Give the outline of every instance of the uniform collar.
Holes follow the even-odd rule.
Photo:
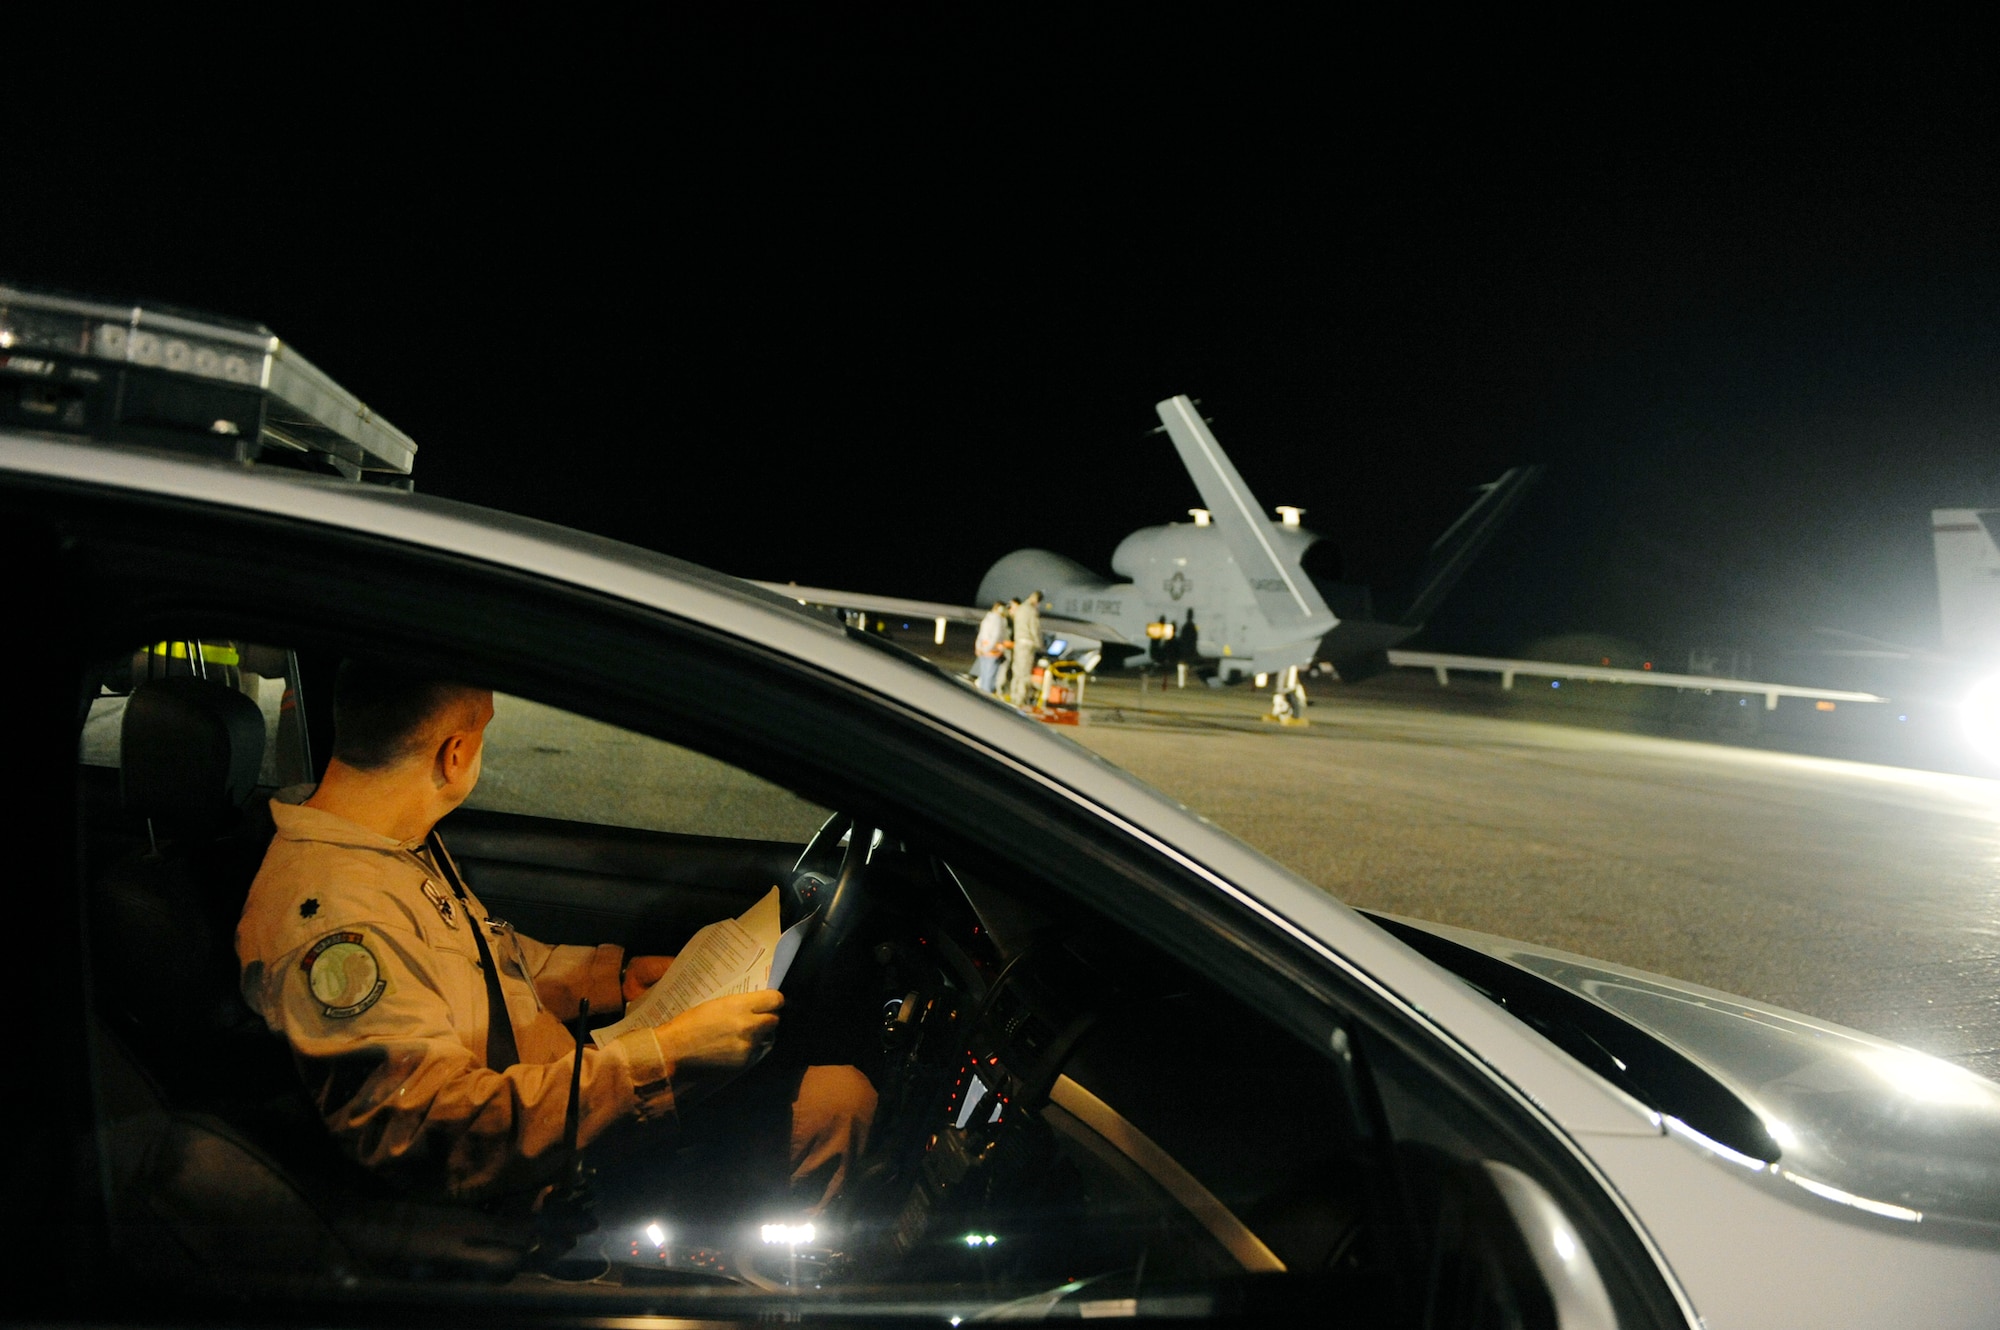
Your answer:
[[[341,816],[282,797],[272,799],[270,806],[278,837],[293,841],[316,842],[394,853],[413,853],[424,848],[426,837],[407,842],[399,841],[371,830]],[[310,795],[309,788],[296,796],[301,799]]]

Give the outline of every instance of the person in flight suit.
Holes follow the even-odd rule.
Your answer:
[[[1012,620],[1013,655],[1009,686],[1009,699],[1016,707],[1024,705],[1029,694],[1036,656],[1041,646],[1039,611],[1043,594],[1037,590],[1030,593],[1013,611]]]
[[[302,805],[272,801],[277,832],[250,890],[235,938],[244,997],[289,1044],[309,1092],[333,1137],[359,1163],[417,1193],[476,1201],[556,1182],[570,1161],[563,1141],[576,1042],[564,1025],[588,998],[592,1015],[614,1015],[667,971],[671,957],[625,956],[619,946],[554,946],[535,941],[490,915],[463,879],[433,827],[475,788],[493,703],[490,691],[347,662],[335,687],[335,746],[322,781]],[[775,1039],[783,996],[767,990],[714,998],[661,1025],[629,1031],[603,1048],[583,1046],[578,1146],[641,1128],[671,1132],[682,1109],[715,1091],[752,1064]],[[865,1143],[876,1100],[868,1079],[853,1067],[810,1067],[790,1108],[792,1177],[805,1180],[833,1168],[820,1204],[832,1198]]]

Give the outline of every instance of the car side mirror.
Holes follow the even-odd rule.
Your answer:
[[[1488,1160],[1482,1165],[1508,1212],[1546,1288],[1559,1330],[1616,1330],[1618,1321],[1608,1292],[1588,1250],[1570,1220],[1550,1194],[1527,1173],[1504,1163]]]

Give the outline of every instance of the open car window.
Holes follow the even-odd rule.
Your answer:
[[[191,638],[144,643],[99,675],[90,700],[77,755],[84,766],[114,771],[119,765],[125,708],[132,691],[149,680],[182,677],[210,679],[240,692],[256,706],[263,720],[263,749],[257,772],[259,783],[277,788],[303,779],[309,766],[303,730],[293,709],[296,692],[296,661],[287,649],[233,640],[202,640]]]
[[[484,771],[465,807],[608,826],[697,835],[806,842],[831,812],[740,768],[685,747],[505,693],[495,695],[495,715],[487,730]]]
[[[103,966],[95,1024],[115,1250],[143,1278],[268,1295],[336,1285],[360,1269],[376,1291],[443,1288],[479,1301],[575,1297],[579,1311],[636,1297],[763,1313],[774,1306],[963,1319],[984,1314],[1208,1316],[1307,1307],[1331,1298],[1361,1313],[1391,1315],[1417,1279],[1468,1325],[1540,1288],[1489,1176],[1467,1161],[1506,1147],[1467,1139],[1418,1070],[1335,1022],[1310,1039],[1041,878],[1031,855],[955,866],[900,826],[870,828],[865,857],[866,912],[850,943],[789,999],[773,1061],[672,1120],[613,1134],[584,1152],[577,1211],[535,1193],[469,1206],[370,1172],[332,1137],[288,1050],[235,994],[235,959],[217,944],[270,835],[262,786],[234,820],[138,840],[130,802],[92,807],[95,940]],[[705,925],[740,915],[779,885],[829,887],[855,843],[840,816],[727,760],[521,697],[500,696],[478,792],[440,828],[484,908],[538,941],[674,954]],[[875,1096],[869,1138],[832,1200],[788,1184],[787,1108],[805,1066],[852,1067]],[[163,910],[181,968],[164,1003],[160,975],[133,962],[159,945]],[[244,689],[215,678],[209,701],[248,720]],[[815,902],[787,897],[790,923]],[[147,757],[143,725],[126,757]]]

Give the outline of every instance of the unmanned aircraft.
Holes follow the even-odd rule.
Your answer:
[[[1050,655],[1069,654],[1093,670],[1112,656],[1125,665],[1172,662],[1210,670],[1217,682],[1275,681],[1274,709],[1295,716],[1304,701],[1300,672],[1323,661],[1348,683],[1396,666],[1430,669],[1444,684],[1452,671],[1498,674],[1509,689],[1518,675],[1764,694],[1772,709],[1781,695],[1836,701],[1880,702],[1874,694],[1688,675],[1398,650],[1399,644],[1416,633],[1537,480],[1543,467],[1516,466],[1482,487],[1478,500],[1434,543],[1422,573],[1396,613],[1378,618],[1371,589],[1334,580],[1318,557],[1333,548],[1302,524],[1298,507],[1263,508],[1219,444],[1191,398],[1181,395],[1155,403],[1160,422],[1206,505],[1189,511],[1190,520],[1139,529],[1115,549],[1110,564],[1122,581],[1105,579],[1069,557],[1041,549],[1018,549],[994,563],[979,584],[974,607],[778,583],[758,584],[796,600],[855,613],[935,620],[940,644],[947,622],[978,623],[987,605],[1042,591]]]
[[[1040,549],[1015,550],[994,564],[979,584],[975,606],[953,605],[786,584],[763,583],[769,589],[802,601],[854,611],[949,622],[978,622],[988,604],[1043,592],[1043,625],[1092,668],[1105,647],[1125,665],[1169,659],[1211,668],[1223,683],[1265,674],[1289,677],[1318,661],[1331,661],[1344,679],[1387,669],[1386,649],[1414,634],[1536,479],[1540,467],[1514,468],[1483,488],[1479,500],[1439,539],[1403,610],[1390,619],[1376,618],[1371,589],[1325,577],[1314,555],[1322,537],[1300,524],[1301,508],[1277,507],[1269,518],[1188,397],[1179,396],[1155,404],[1157,413],[1206,506],[1189,510],[1191,520],[1144,528],[1123,539],[1110,560],[1121,581],[1106,579],[1066,556]]]

